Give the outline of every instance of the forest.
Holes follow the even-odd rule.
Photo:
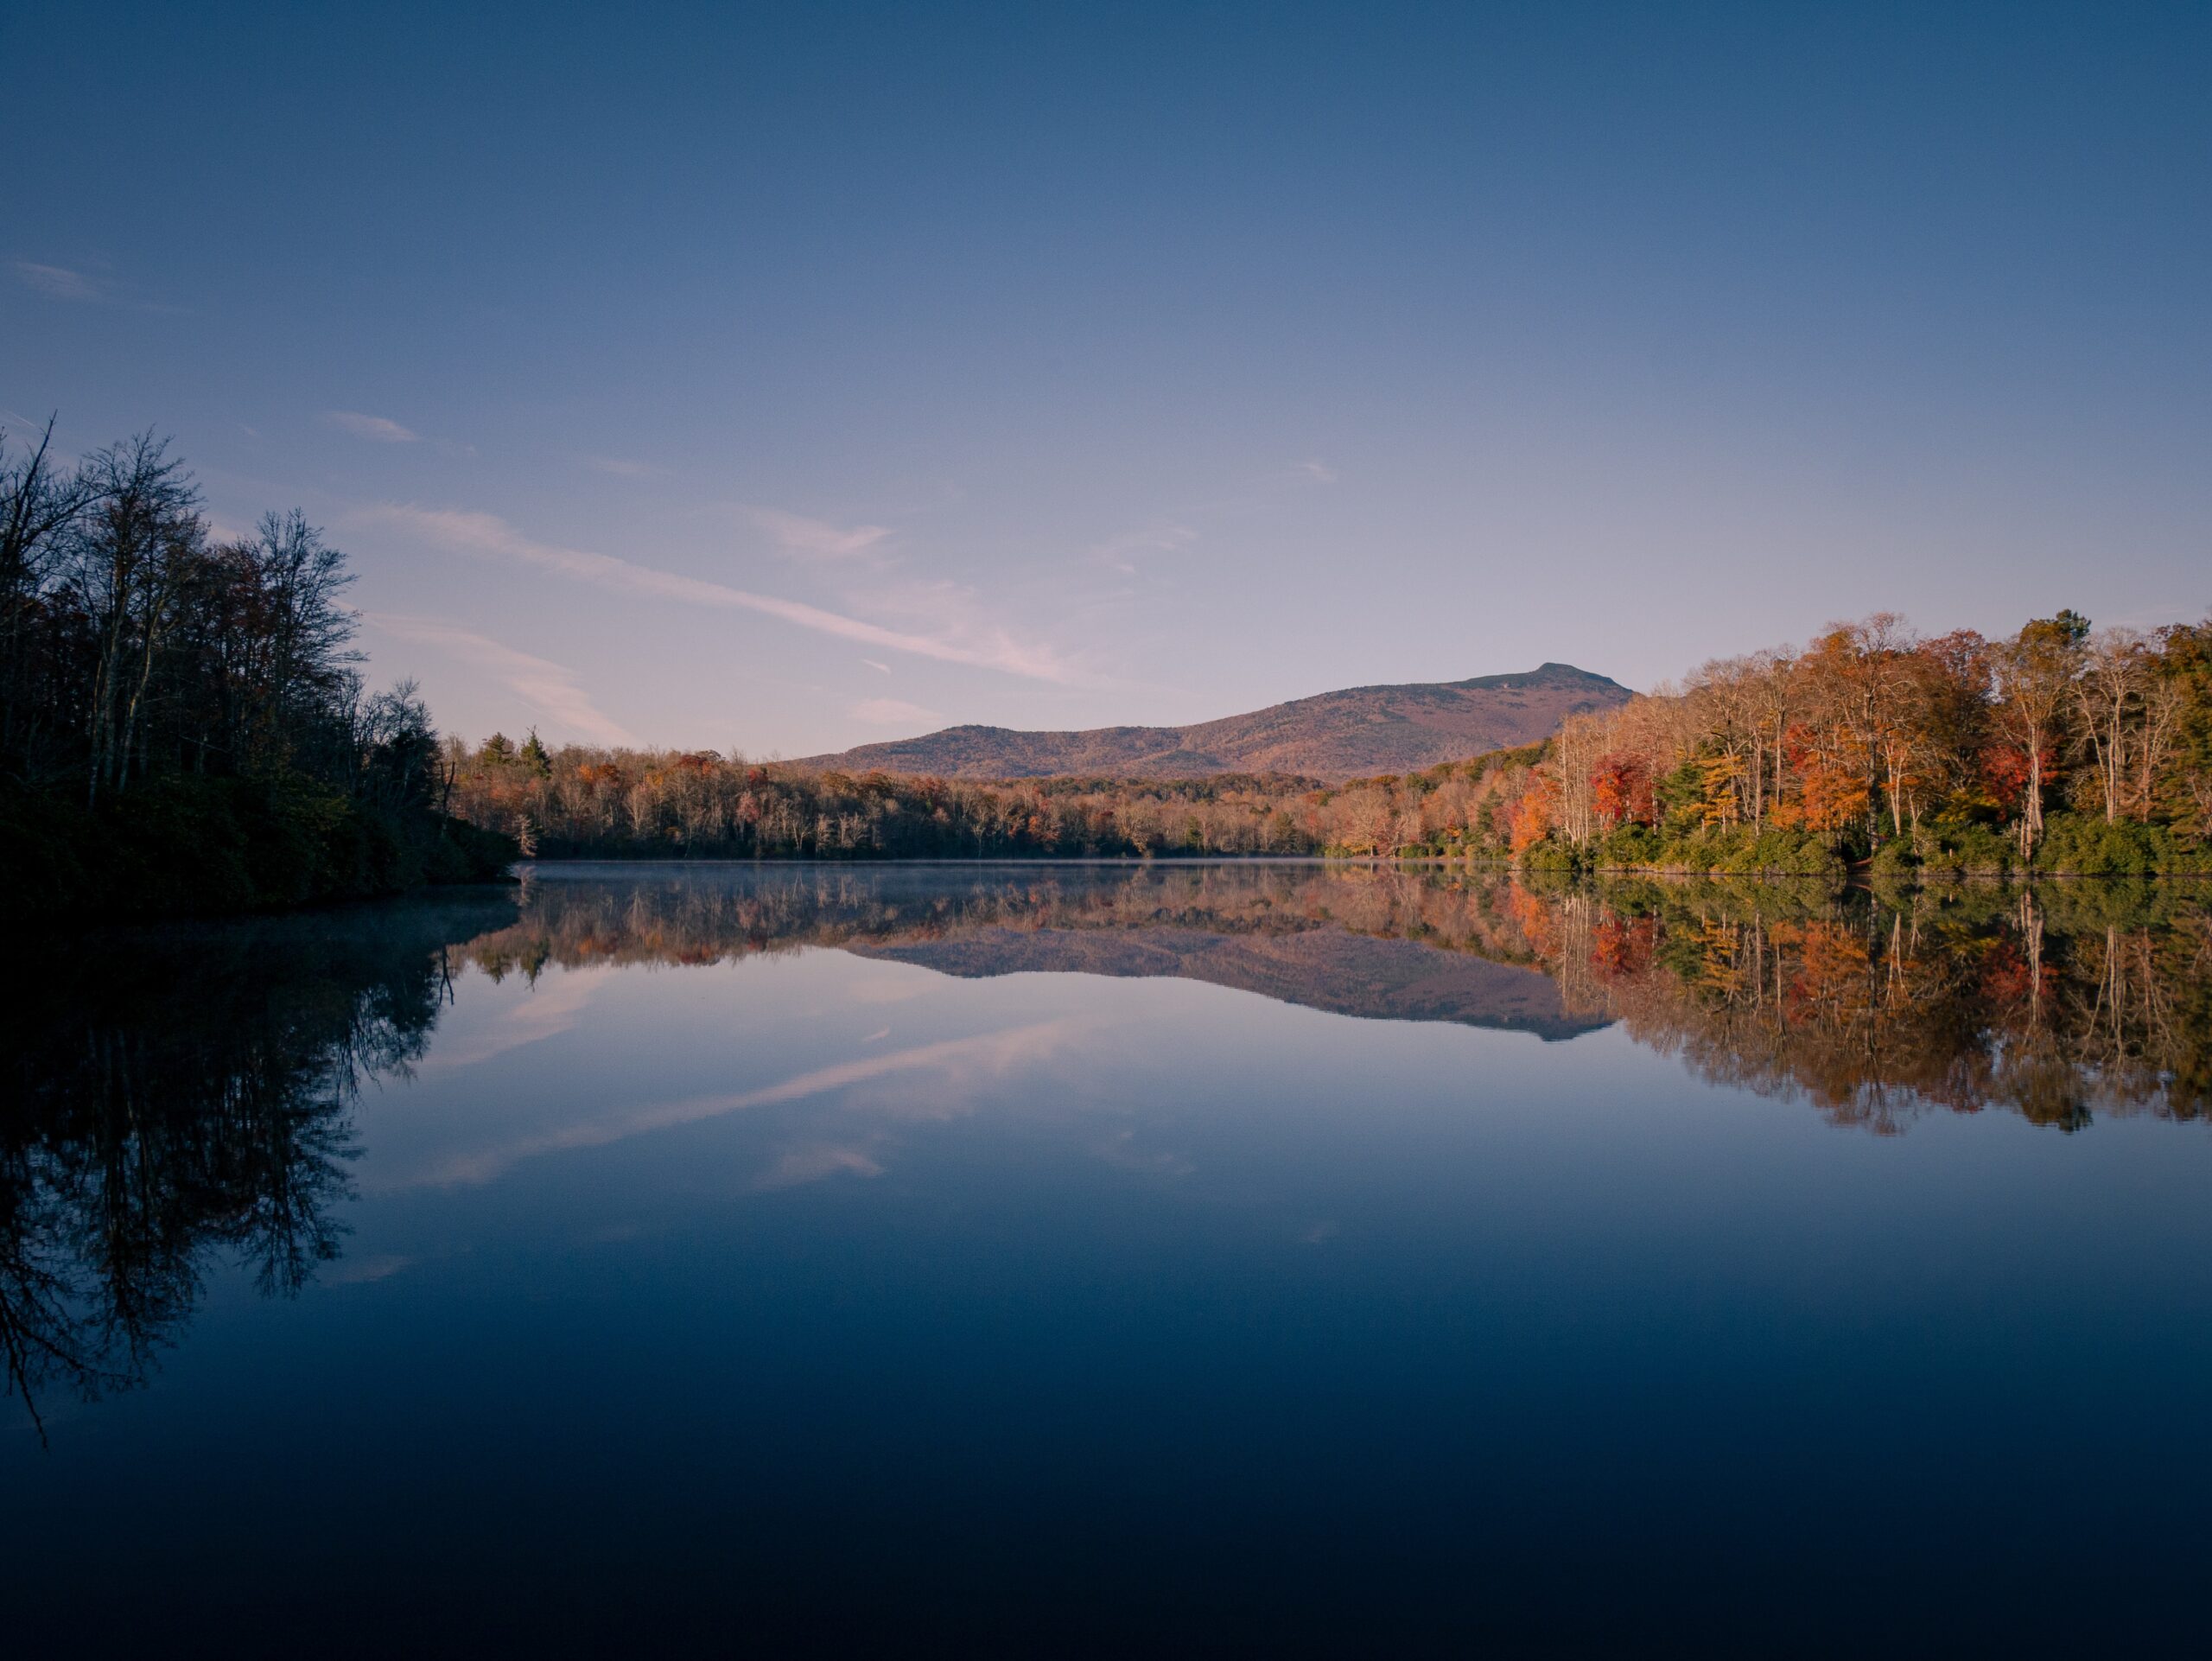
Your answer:
[[[0,890],[0,920],[260,910],[496,875],[514,856],[511,841],[448,816],[444,748],[413,685],[370,692],[359,671],[346,560],[299,512],[267,513],[251,534],[224,538],[211,531],[193,475],[151,432],[124,440],[66,465],[53,455],[51,422],[32,443],[13,444],[0,432],[0,856],[12,880]]]
[[[1993,641],[1967,630],[1923,638],[1894,613],[1833,627],[1802,651],[1782,649],[1706,664],[1677,689],[1564,723],[1510,810],[1508,841],[1524,862],[1614,869],[1791,869],[1811,850],[1865,865],[1875,877],[2020,873],[2126,875],[2212,870],[2212,621],[2145,631],[2106,627],[2067,609]]]
[[[808,769],[702,751],[613,750],[493,737],[447,747],[456,812],[544,857],[1084,857],[1294,855],[1513,862],[1531,869],[1778,873],[1840,878],[1853,869],[1895,881],[2031,873],[2129,875],[2212,871],[2212,621],[2145,632],[2099,628],[2069,610],[1993,641],[1967,631],[1924,639],[1891,613],[1831,627],[1809,645],[1708,663],[1684,681],[1606,712],[1571,716],[1548,741],[1404,774],[1336,785],[1279,773],[1160,780],[1073,777],[993,783]]]
[[[1077,776],[994,782],[829,770],[703,751],[643,750],[441,737],[413,684],[372,692],[361,675],[346,559],[300,512],[266,514],[250,535],[216,536],[191,473],[149,432],[65,464],[52,455],[51,425],[30,444],[0,442],[0,855],[16,880],[0,892],[0,919],[264,909],[496,875],[512,857],[997,858],[1306,856],[1512,862],[1531,869],[1789,874],[1904,881],[2024,874],[2144,875],[2212,872],[2212,622],[2100,629],[2070,609],[1993,640],[1966,630],[1924,638],[1893,613],[1831,627],[1808,644],[1707,663],[1683,681],[1603,712],[1573,716],[1544,743],[1348,784],[1272,773],[1160,780]]]

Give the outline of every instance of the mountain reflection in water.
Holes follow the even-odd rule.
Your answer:
[[[1548,888],[1491,874],[1294,864],[543,867],[520,887],[272,921],[36,941],[0,1020],[1,1588],[22,1654],[247,1651],[358,1655],[683,1650],[1350,1653],[1641,1652],[1679,1631],[1722,1651],[2152,1648],[2195,1636],[2211,1449],[2195,1404],[2212,1364],[2212,1144],[2204,1133],[2212,952],[2206,888],[2069,885],[1899,897],[1708,881]]]
[[[358,1091],[370,1078],[404,1081],[426,1054],[456,975],[537,976],[547,966],[690,965],[819,947],[972,977],[1036,972],[1198,980],[1351,1018],[1461,1023],[1563,1041],[1613,1023],[1713,1082],[1808,1102],[1836,1123],[1894,1133],[1920,1113],[2002,1109],[2070,1131],[2106,1113],[2196,1118],[2212,1108],[2212,895],[2192,885],[1968,888],[1895,900],[1783,885],[1698,881],[1544,887],[1500,875],[1289,863],[1077,867],[541,867],[518,891],[251,925],[114,934],[48,953],[36,989],[8,1006],[4,1038],[10,1085],[0,1113],[0,1341],[11,1395],[91,1397],[142,1381],[198,1301],[210,1263],[224,1253],[248,1261],[264,1294],[289,1295],[340,1252]]]
[[[803,946],[828,946],[969,977],[1029,971],[1192,978],[1359,1018],[1449,1021],[1565,1039],[1618,1021],[1641,1043],[1681,1058],[1709,1081],[1808,1100],[1834,1121],[1893,1132],[1920,1111],[2011,1109],[2037,1123],[2078,1130],[2101,1111],[2196,1118],[2212,1107],[2212,888],[2196,883],[1967,887],[1886,897],[1813,884],[1701,879],[1543,885],[1503,875],[1287,862],[1139,867],[721,867],[646,873],[607,866],[541,867],[514,926],[471,942],[467,956],[492,974],[598,963],[700,964]]]

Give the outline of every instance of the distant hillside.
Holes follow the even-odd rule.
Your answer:
[[[1135,778],[1184,778],[1224,773],[1285,772],[1331,780],[1411,771],[1499,748],[1532,743],[1550,735],[1567,715],[1624,704],[1632,693],[1611,679],[1562,664],[1547,663],[1533,672],[1490,676],[1457,682],[1360,687],[1298,699],[1247,714],[1184,727],[1117,727],[1080,731],[1030,732],[976,725],[957,726],[914,739],[866,745],[836,754],[805,758],[793,766],[987,780],[1087,773]]]

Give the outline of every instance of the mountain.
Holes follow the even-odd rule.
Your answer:
[[[1328,692],[1195,725],[1033,732],[976,725],[957,726],[918,738],[865,745],[838,754],[805,758],[791,765],[822,770],[871,771],[965,779],[1001,779],[1084,774],[1141,778],[1185,778],[1224,773],[1282,772],[1331,780],[1412,771],[1497,749],[1535,742],[1551,735],[1567,715],[1624,704],[1633,694],[1614,680],[1563,664],[1546,663],[1533,672],[1489,676],[1456,682],[1370,686]]]

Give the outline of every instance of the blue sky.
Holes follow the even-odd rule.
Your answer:
[[[75,8],[16,3],[0,19],[14,153],[0,192],[0,412],[13,430],[52,411],[75,450],[149,424],[175,434],[225,527],[297,503],[353,556],[374,672],[419,677],[445,727],[795,754],[969,720],[1038,727],[1195,720],[1348,684],[1457,678],[1566,659],[1639,685],[1878,608],[1996,632],[2063,605],[2139,625],[2203,615],[2212,595],[2212,9],[2199,6],[1192,6],[461,10],[404,6]]]

